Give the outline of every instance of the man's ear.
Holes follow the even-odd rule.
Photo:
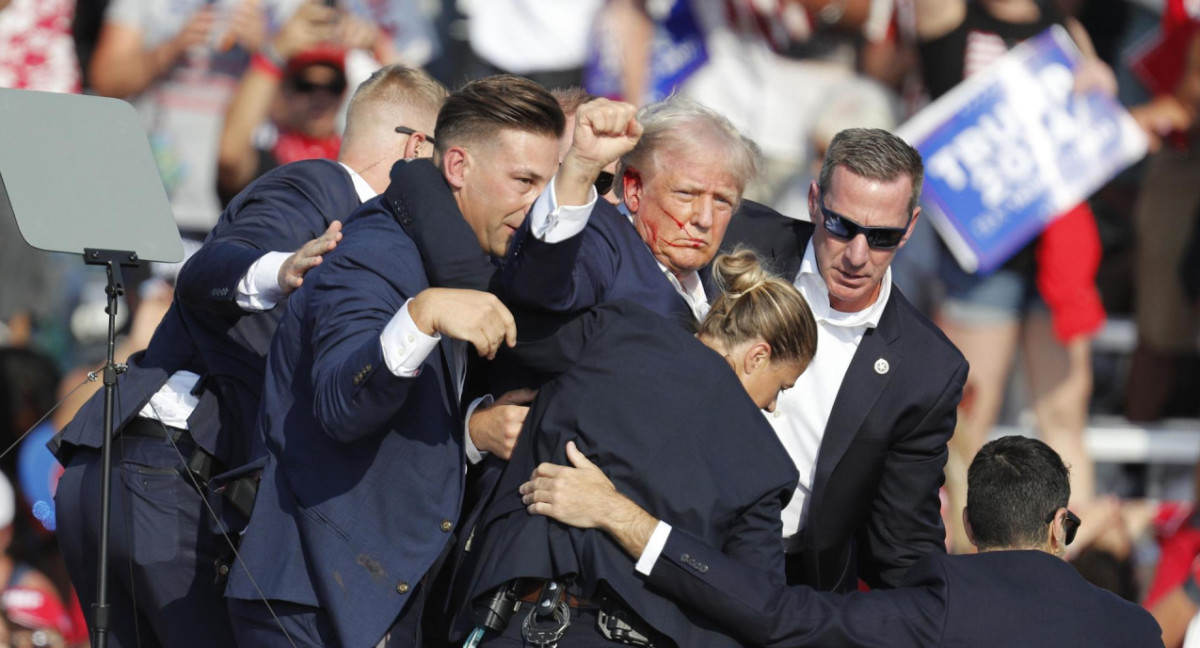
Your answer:
[[[443,174],[453,190],[460,190],[465,184],[465,179],[470,171],[470,156],[464,148],[455,146],[449,149],[443,154],[442,163]]]
[[[1056,556],[1061,556],[1065,554],[1066,550],[1065,509],[1061,509],[1062,513],[1056,512],[1048,530],[1048,543],[1052,554]]]
[[[639,211],[644,189],[640,172],[636,168],[630,167],[626,167],[623,172],[623,176],[619,179],[622,184],[622,200],[630,212],[635,213]]]
[[[421,132],[417,132],[410,135],[405,144],[403,150],[403,159],[414,159],[422,157],[431,157],[433,153],[433,146],[423,147],[428,141],[425,134]],[[427,151],[428,155],[422,155],[421,150]]]
[[[964,507],[962,513],[962,520],[963,528],[968,539],[972,545],[978,547],[974,532],[969,520],[968,512],[966,507]]]
[[[903,237],[897,248],[898,249],[903,247],[913,232],[922,210],[920,206],[915,207],[906,232]]]
[[[820,218],[819,203],[818,199],[819,191],[817,180],[811,181],[808,193],[808,207],[810,218],[810,222],[819,224],[821,222]]]

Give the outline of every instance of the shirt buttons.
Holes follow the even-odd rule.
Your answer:
[[[776,409],[772,414],[774,418],[779,418],[782,416],[782,412],[780,410]]]
[[[452,529],[453,525],[451,521],[447,520],[443,520],[440,525],[440,529],[444,532],[448,532]]]
[[[403,345],[402,345],[398,347],[397,352],[402,355],[406,354],[407,352],[407,347]]]
[[[415,343],[416,339],[414,335],[410,333],[410,334],[407,335],[407,340],[411,345],[411,343]]]
[[[397,585],[396,589],[397,593],[401,594],[401,595],[405,594],[409,591],[410,587],[407,582],[402,582]]]

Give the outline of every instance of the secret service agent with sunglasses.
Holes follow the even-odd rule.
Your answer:
[[[805,586],[781,587],[770,574],[747,567],[684,532],[656,520],[620,493],[594,465],[568,445],[568,455],[576,469],[544,464],[520,490],[530,512],[546,514],[570,525],[603,528],[638,560],[637,568],[652,588],[701,613],[747,644],[773,648],[813,646],[890,647],[1052,648],[1106,646],[1137,648],[1163,646],[1159,625],[1146,610],[1084,580],[1061,556],[1073,539],[1080,520],[1066,508],[1070,493],[1068,470],[1058,455],[1042,441],[1013,435],[987,443],[975,457],[968,471],[968,501],[962,514],[968,534],[980,553],[954,556],[931,554],[913,564],[900,590],[823,594]],[[659,553],[651,553],[656,535],[665,543]]]
[[[775,269],[793,281],[812,307],[820,331],[816,357],[791,390],[780,395],[776,411],[768,418],[802,475],[795,494],[783,517],[789,583],[836,591],[853,591],[861,578],[874,588],[899,587],[909,567],[923,555],[945,551],[938,493],[968,365],[960,353],[928,319],[915,309],[892,282],[890,263],[909,236],[921,210],[917,205],[924,169],[918,151],[883,129],[848,129],[831,141],[819,179],[809,190],[810,223],[760,211],[740,213],[730,224],[724,246],[747,245],[771,260]]]

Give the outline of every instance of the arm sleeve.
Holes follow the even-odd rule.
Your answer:
[[[915,428],[891,444],[884,460],[881,476],[868,520],[859,535],[860,548],[863,553],[859,560],[861,575],[872,587],[900,587],[909,567],[927,553],[945,553],[945,533],[941,519],[939,490],[943,481],[948,442],[953,433],[957,417],[957,409],[967,372],[967,363],[962,362],[952,374],[933,404]]]
[[[590,189],[589,202],[580,206],[558,206],[554,181],[550,181],[542,194],[538,197],[530,211],[530,231],[534,237],[547,243],[559,243],[581,233],[586,226],[597,199],[597,194],[594,188]]]
[[[268,252],[252,264],[237,286],[236,304],[243,310],[249,312],[262,312],[274,308],[284,297],[283,290],[278,281],[279,270],[292,254],[285,252]]]
[[[945,609],[944,590],[935,581],[902,590],[836,594],[816,591],[806,586],[787,586],[776,582],[767,572],[749,567],[707,546],[685,531],[673,529],[647,581],[656,590],[706,616],[743,642],[767,648],[784,648],[800,645],[861,646],[921,646],[940,645],[940,628]]]
[[[653,568],[664,549],[671,530],[670,525],[660,520],[657,524],[641,556],[635,566],[636,571],[645,576],[649,576]]]
[[[235,316],[244,312],[238,303],[238,285],[249,272],[252,266],[268,252],[291,252],[322,234],[327,224],[321,209],[301,186],[276,178],[256,188],[255,193],[240,205],[235,219],[229,221],[229,214],[224,215],[206,242],[182,267],[177,280],[177,296],[193,308]]]
[[[354,442],[386,429],[389,420],[404,406],[409,392],[418,378],[397,376],[387,367],[381,334],[421,287],[407,278],[422,276],[415,253],[389,252],[388,256],[342,254],[329,257],[309,292],[309,302],[305,311],[305,325],[313,353],[312,386],[314,398],[314,413],[327,434],[341,442]],[[370,238],[375,232],[365,230],[360,235]]]
[[[608,230],[611,225],[603,224],[592,225],[599,219],[609,220],[624,218],[616,213],[601,214],[605,210],[615,210],[608,202],[596,201],[591,208],[592,212],[588,219],[589,225],[576,235],[554,243],[539,240],[533,233],[531,219],[527,219],[515,235],[500,275],[501,297],[518,305],[559,313],[577,312],[603,302],[608,288],[615,279],[621,253],[617,242]]]
[[[418,375],[421,366],[430,353],[436,348],[441,338],[438,334],[431,336],[424,334],[412,320],[409,309],[410,297],[388,323],[379,337],[384,359],[389,370],[398,377],[412,378]]]
[[[467,408],[464,420],[463,430],[464,434],[463,445],[467,460],[470,465],[476,465],[483,461],[487,453],[478,449],[470,435],[469,423],[472,415],[481,406],[485,407],[491,405],[494,401],[493,395],[487,394],[472,401]]]
[[[779,492],[768,492],[737,518],[728,532],[728,538],[722,548],[722,552],[749,566],[758,568],[770,576],[773,583],[781,585],[785,583],[785,558],[783,550],[781,517],[784,494]]]

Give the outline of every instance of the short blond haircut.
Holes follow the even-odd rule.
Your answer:
[[[432,122],[448,95],[447,89],[425,72],[399,64],[383,66],[359,85],[349,103],[345,139],[353,138],[356,125],[363,125],[373,106],[382,106],[410,115],[410,119],[426,119]],[[395,126],[414,126],[396,122]]]

